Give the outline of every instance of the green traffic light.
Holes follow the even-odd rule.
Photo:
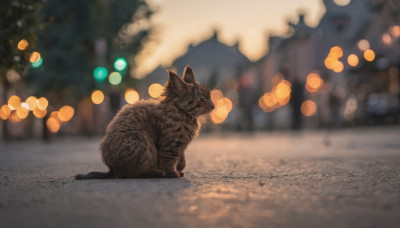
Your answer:
[[[117,71],[121,71],[125,70],[127,66],[127,62],[125,58],[120,57],[116,59],[114,63],[114,67]]]
[[[33,63],[31,63],[31,64],[33,68],[38,68],[42,65],[43,61],[43,58],[40,58],[39,60]]]
[[[96,81],[101,82],[105,81],[107,78],[108,74],[108,70],[104,67],[98,67],[94,69],[93,74],[94,77]]]

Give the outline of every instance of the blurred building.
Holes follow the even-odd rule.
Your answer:
[[[389,121],[398,121],[399,106],[398,102],[399,90],[399,82],[398,69],[400,61],[400,50],[399,45],[400,29],[399,25],[400,5],[399,1],[375,1],[353,0],[346,6],[339,6],[332,0],[322,0],[327,10],[316,29],[309,27],[304,20],[305,15],[300,14],[297,23],[289,22],[289,29],[286,35],[269,37],[267,54],[256,62],[248,66],[242,74],[242,78],[246,78],[250,74],[259,78],[259,88],[254,88],[262,92],[259,97],[275,88],[277,81],[285,79],[292,84],[291,99],[290,105],[276,105],[272,107],[261,108],[269,114],[255,118],[259,121],[255,124],[260,128],[285,128],[296,125],[296,121],[302,121],[308,126],[340,126],[345,123],[365,123],[370,121],[372,116],[379,112],[383,117],[393,115]],[[307,77],[312,73],[318,74],[323,81],[323,86],[315,90],[309,88]],[[305,100],[310,100],[316,104],[316,110],[306,118],[302,105],[296,104]],[[329,58],[337,54],[333,67]],[[303,85],[303,89],[294,88],[294,84]],[[301,111],[304,115],[297,118],[295,113]],[[260,108],[256,107],[253,114],[259,113]],[[292,124],[287,121],[291,114]]]

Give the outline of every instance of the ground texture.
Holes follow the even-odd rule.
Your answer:
[[[400,127],[331,131],[308,131],[297,133],[261,133],[249,135],[227,134],[202,135],[190,145],[187,151],[187,166],[184,179],[138,179],[74,181],[73,176],[78,173],[108,170],[101,163],[98,151],[99,138],[75,138],[59,139],[47,144],[35,141],[5,142],[0,143],[0,227],[167,227],[375,227],[400,227]]]

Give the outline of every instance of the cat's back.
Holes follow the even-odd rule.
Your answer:
[[[113,132],[117,132],[138,131],[142,132],[151,131],[156,131],[154,122],[159,119],[160,113],[159,109],[160,109],[158,101],[144,100],[145,101],[140,101],[134,104],[127,104],[120,110],[107,127],[106,134],[109,134]]]

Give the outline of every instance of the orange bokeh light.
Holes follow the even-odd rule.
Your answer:
[[[358,65],[359,61],[359,60],[358,56],[354,54],[350,54],[347,59],[347,61],[349,65],[354,67]]]
[[[12,110],[15,110],[20,107],[21,103],[21,101],[20,97],[13,95],[15,96],[11,96],[8,101],[9,108]]]
[[[25,50],[29,45],[28,41],[24,39],[23,39],[21,40],[20,40],[17,46],[18,49],[21,50]]]
[[[150,85],[148,89],[148,91],[149,95],[153,98],[157,98],[160,97],[163,91],[163,87],[162,85],[158,83],[153,83],[155,84]]]
[[[138,102],[140,97],[139,98],[139,94],[136,90],[132,89],[127,89],[125,93],[125,99],[128,104],[132,104]]]
[[[46,110],[48,106],[48,100],[44,97],[39,97],[41,98],[37,99],[37,108],[41,110]]]
[[[31,96],[27,98],[25,102],[29,105],[29,110],[34,110],[37,106],[37,98],[35,96]]]
[[[104,96],[103,92],[99,90],[94,90],[96,91],[93,91],[91,95],[91,99],[94,104],[101,104],[104,100]]]
[[[66,122],[70,120],[74,115],[74,109],[70,106],[66,105],[66,106],[61,107],[57,114],[58,115],[58,119],[64,122]]]
[[[307,100],[303,102],[301,106],[301,110],[302,114],[308,117],[309,116],[311,116],[315,114],[316,110],[316,106],[315,102],[314,102],[311,100]]]
[[[38,119],[45,117],[47,113],[47,110],[42,110],[37,107],[33,110],[33,114],[36,118],[40,118]]]
[[[364,56],[365,60],[370,62],[374,60],[375,58],[375,52],[373,50],[369,49],[364,52]]]
[[[32,63],[34,63],[40,60],[41,56],[39,52],[33,52],[30,57],[29,61]]]
[[[46,124],[46,125],[48,129],[51,133],[55,133],[58,132],[61,126],[58,120],[52,117],[51,117],[47,119]]]

